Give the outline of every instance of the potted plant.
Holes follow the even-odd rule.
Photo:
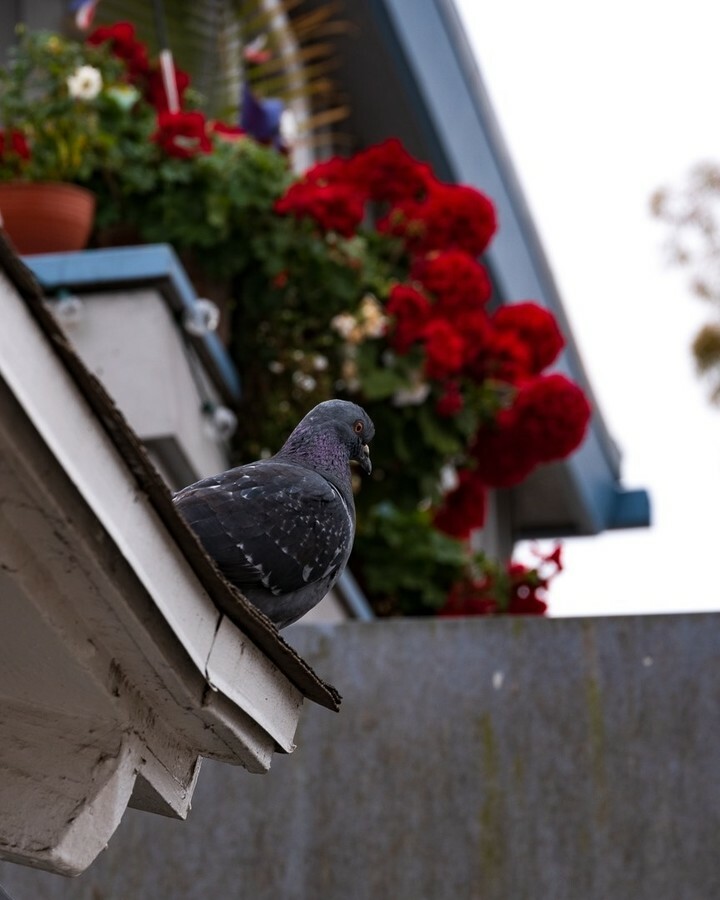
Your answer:
[[[32,253],[83,248],[91,232],[95,205],[94,195],[83,186],[97,169],[118,164],[113,136],[130,116],[126,87],[121,78],[122,67],[104,50],[83,46],[50,33],[20,32],[18,44],[11,50],[8,64],[0,72],[0,117],[3,129],[0,139],[0,208],[5,226],[21,253]]]

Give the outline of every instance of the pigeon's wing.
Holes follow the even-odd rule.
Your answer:
[[[174,499],[180,512],[196,532],[208,552],[228,579],[239,586],[260,584],[275,595],[289,593],[331,575],[344,565],[352,543],[354,532],[354,516],[337,489],[317,473],[298,466],[269,460],[240,467],[218,476],[206,479],[179,492]]]

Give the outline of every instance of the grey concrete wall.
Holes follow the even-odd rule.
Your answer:
[[[0,868],[0,881],[16,900],[75,898],[82,900],[247,900],[466,900],[713,900],[720,897],[720,615],[580,620],[427,620],[296,628],[290,637],[311,663],[341,689],[346,698],[339,716],[313,706],[304,711],[296,754],[277,759],[269,775],[261,777],[205,763],[189,820],[183,823],[129,811],[110,846],[86,874],[73,881],[4,864]]]

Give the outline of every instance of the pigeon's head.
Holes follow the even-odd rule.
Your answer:
[[[373,470],[369,453],[369,444],[375,433],[373,422],[361,407],[351,402],[340,400],[330,400],[318,404],[302,419],[285,445],[291,452],[303,445],[313,444],[320,457],[318,461],[322,465],[322,456],[327,453],[335,457],[335,450],[340,449],[347,459],[356,461],[368,475]]]

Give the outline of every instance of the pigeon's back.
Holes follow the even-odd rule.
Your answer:
[[[318,404],[300,421],[275,457],[242,466],[187,487],[177,494],[174,501],[224,575],[281,628],[299,619],[326,595],[345,567],[352,548],[356,524],[349,463],[355,460],[368,475],[371,471],[368,443],[375,434],[372,421],[363,409],[350,401],[330,400]]]
[[[317,471],[289,461],[272,458],[239,467],[203,480],[180,491],[175,497],[175,504],[226,578],[236,586],[280,627],[291,624],[317,604],[331,588],[345,567],[352,547],[355,524],[352,496],[344,497],[342,491]]]

